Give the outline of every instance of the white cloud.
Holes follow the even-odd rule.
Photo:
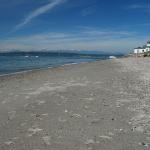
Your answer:
[[[97,50],[114,51],[118,50],[127,51],[131,50],[138,45],[140,45],[144,43],[144,41],[146,41],[148,37],[139,37],[134,33],[126,31],[118,31],[112,30],[112,31],[104,29],[103,30],[91,28],[85,28],[77,31],[71,32],[62,32],[64,33],[52,32],[34,35],[21,37],[16,37],[7,39],[0,41],[1,49],[12,50],[12,49],[25,50],[27,51],[32,50],[37,50],[46,49],[50,50],[67,49],[73,49],[92,50]]]
[[[49,3],[37,9],[32,12],[19,24],[15,27],[15,30],[17,30],[24,26],[25,25],[32,21],[32,19],[36,18],[37,17],[42,14],[46,13],[46,12],[51,10],[55,7],[61,4],[67,0],[54,0]]]
[[[97,9],[93,6],[94,7],[88,7],[82,10],[81,12],[82,16],[88,16],[93,14],[93,12],[94,14],[96,10],[94,9]]]
[[[147,11],[149,11],[150,7],[150,4],[134,4],[127,6],[127,9],[141,9]]]

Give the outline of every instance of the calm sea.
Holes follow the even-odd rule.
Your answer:
[[[88,62],[99,60],[108,59],[110,55],[106,54],[87,54],[75,53],[49,52],[12,52],[8,53],[0,53],[0,75],[18,72],[35,69],[45,68],[50,67],[55,67],[67,64],[75,63]]]

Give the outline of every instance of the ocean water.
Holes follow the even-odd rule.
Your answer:
[[[67,64],[77,63],[88,62],[99,60],[108,59],[110,55],[108,54],[84,54],[78,53],[52,52],[14,52],[11,52],[7,53],[0,53],[0,75],[13,73],[25,71],[35,69],[46,68],[51,67],[55,67]]]

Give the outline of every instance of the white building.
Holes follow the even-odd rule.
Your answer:
[[[150,51],[150,41],[149,41],[146,43],[148,44],[142,47],[139,47],[134,49],[134,54],[144,54],[142,53]]]

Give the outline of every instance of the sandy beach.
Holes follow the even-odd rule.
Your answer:
[[[122,58],[120,59],[107,60],[88,63],[64,66],[50,69],[37,70],[15,75],[0,77],[0,150],[149,150],[150,148],[150,69],[150,58]]]

